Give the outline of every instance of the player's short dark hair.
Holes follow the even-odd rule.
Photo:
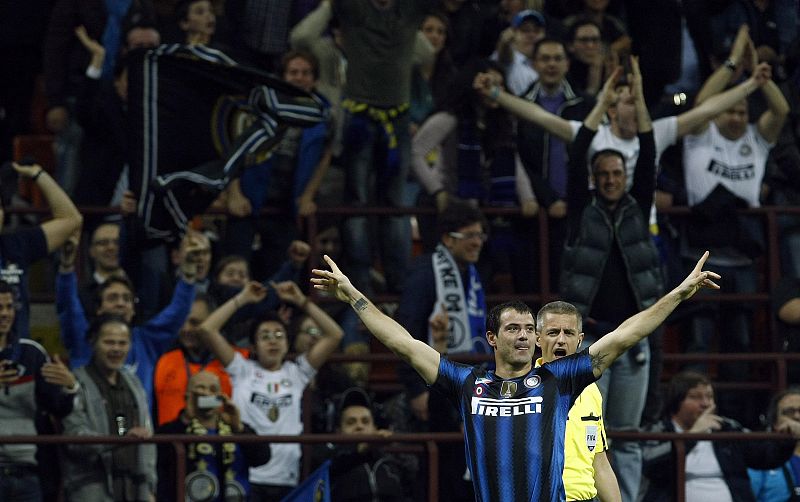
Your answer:
[[[480,223],[484,231],[488,230],[488,225],[486,220],[480,209],[468,203],[461,201],[450,201],[447,206],[437,217],[437,230],[439,235],[443,236],[451,232],[455,232],[462,228],[476,223]]]
[[[522,314],[533,313],[530,307],[522,301],[514,300],[494,306],[489,312],[486,322],[486,330],[497,334],[500,327],[500,318],[503,312],[507,310],[512,310]]]
[[[132,336],[132,331],[130,325],[123,317],[118,314],[110,313],[104,313],[93,318],[87,330],[86,337],[90,345],[94,345],[103,327],[108,324],[122,324],[126,327],[130,336]]]
[[[673,416],[680,408],[682,403],[690,390],[700,385],[711,385],[710,379],[705,375],[696,371],[687,370],[678,373],[672,377],[668,385],[664,405],[665,416]]]
[[[611,157],[616,157],[620,159],[624,170],[626,167],[626,160],[623,154],[619,150],[608,148],[597,151],[592,157],[590,161],[591,171],[593,175],[596,171],[597,166],[602,158]]]
[[[543,329],[545,314],[561,314],[572,315],[576,317],[578,333],[582,333],[582,315],[574,305],[568,302],[562,301],[553,301],[541,307],[536,316],[536,332],[541,333]]]

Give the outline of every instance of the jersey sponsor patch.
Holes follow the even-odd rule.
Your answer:
[[[276,397],[271,397],[255,392],[254,391],[251,395],[250,401],[261,410],[266,411],[273,407],[286,408],[292,406],[292,396],[288,394]]]
[[[543,399],[540,395],[516,399],[500,399],[472,397],[471,404],[471,415],[477,415],[503,417],[507,417],[541,413]]]
[[[755,177],[755,164],[748,164],[735,166],[731,166],[713,159],[712,159],[707,169],[711,173],[724,178],[736,181],[743,180],[748,180]]]

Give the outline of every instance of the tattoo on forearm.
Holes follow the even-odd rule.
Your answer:
[[[601,354],[591,355],[590,353],[590,359],[593,371],[595,369],[603,368],[604,364],[607,354]]]
[[[368,305],[368,303],[366,299],[362,297],[362,298],[358,299],[352,306],[352,307],[356,312],[360,312],[366,309]]]

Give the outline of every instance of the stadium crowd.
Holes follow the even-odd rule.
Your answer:
[[[465,431],[460,411],[406,362],[398,362],[389,391],[373,385],[367,362],[327,363],[334,352],[357,356],[381,349],[352,308],[309,286],[311,268],[333,257],[364,296],[389,298],[378,306],[417,339],[443,355],[493,354],[487,324],[492,296],[560,299],[575,306],[581,338],[547,342],[536,320],[534,365],[547,367],[599,340],[679,284],[706,250],[723,292],[751,295],[763,290],[768,228],[760,215],[742,209],[800,204],[800,4],[794,0],[13,0],[0,7],[0,66],[7,68],[0,95],[0,434],[150,437],[154,434],[220,435],[373,434]],[[790,353],[800,349],[800,213],[777,216],[779,280],[765,309],[746,301],[691,301],[679,306],[666,323],[624,353],[577,400],[574,416],[566,439],[565,500],[642,501],[674,499],[675,459],[670,443],[607,440],[605,430],[692,432],[774,430],[800,439],[800,390],[792,386],[767,399],[713,384],[751,381],[754,365],[734,361],[664,370],[665,344],[683,353],[753,352],[769,315],[777,318],[773,344]],[[188,443],[185,480],[176,480],[171,449],[151,444],[41,446],[0,443],[0,501],[171,501],[176,483],[185,484],[187,500],[281,501],[302,482],[302,462],[329,468],[332,500],[422,500],[426,495],[425,462],[362,441],[302,449],[299,444],[236,443]],[[788,437],[757,443],[693,441],[686,454],[686,500],[776,501],[800,498],[800,446]],[[463,443],[439,444],[439,501],[476,499]],[[58,326],[55,343],[42,343],[30,282],[51,284]],[[16,140],[34,134],[53,135],[44,150],[25,156]],[[37,204],[50,208],[43,221],[15,214]],[[366,217],[358,210],[425,208],[413,217],[399,210]],[[788,366],[788,384],[800,385],[800,363]],[[669,208],[687,206],[691,212],[681,217]]]

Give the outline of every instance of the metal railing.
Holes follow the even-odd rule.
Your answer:
[[[630,441],[671,441],[675,452],[675,502],[685,502],[685,472],[686,442],[707,440],[714,441],[735,441],[790,440],[791,436],[783,434],[759,432],[740,433],[736,432],[704,433],[656,433],[607,431],[611,439]],[[155,435],[149,438],[102,436],[41,435],[37,436],[0,436],[0,444],[39,444],[43,445],[98,444],[123,445],[151,443],[172,445],[175,452],[175,480],[183,480],[186,476],[186,444],[198,442],[197,436],[185,435]],[[418,452],[419,448],[410,448],[395,445],[421,445],[427,458],[428,476],[426,484],[429,502],[438,502],[439,474],[438,470],[439,454],[438,443],[463,442],[463,434],[456,432],[444,433],[400,433],[389,436],[367,435],[357,435],[357,442],[381,444],[393,443],[385,451]],[[349,444],[356,442],[353,435],[335,434],[302,434],[294,436],[259,436],[253,435],[203,436],[202,443],[226,443],[234,442],[239,444],[262,443],[298,443],[306,445],[322,443]],[[184,501],[185,487],[183,482],[177,481],[175,488],[175,501]]]

